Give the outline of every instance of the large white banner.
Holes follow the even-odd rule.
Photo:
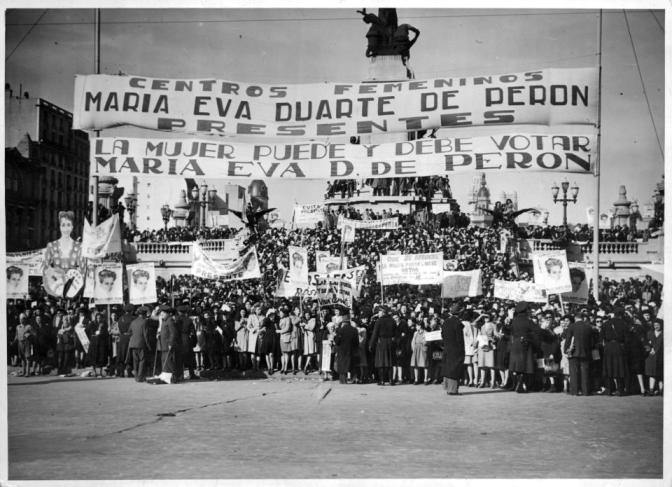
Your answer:
[[[441,139],[424,139],[377,144],[326,143],[311,141],[282,144],[248,144],[219,139],[198,139],[105,137],[93,139],[90,148],[91,173],[100,176],[116,176],[135,175],[145,178],[168,177],[177,178],[276,179],[325,180],[433,176],[476,171],[537,172],[591,173],[596,156],[596,136],[592,128],[581,135],[564,134],[560,131],[550,134],[520,133],[508,127],[506,131],[496,135],[466,136]]]
[[[422,285],[425,284],[440,284],[443,279],[443,252],[435,253],[412,254],[392,255],[380,255],[381,267],[381,277],[383,285],[401,284],[401,283]]]
[[[546,291],[535,283],[530,281],[507,281],[496,279],[494,281],[494,291],[493,296],[496,298],[517,301],[523,301],[539,303],[547,303],[547,298]]]
[[[30,266],[19,264],[8,264],[6,270],[7,277],[6,290],[6,297],[9,299],[25,299],[28,293],[29,287],[28,276],[29,278]]]
[[[242,256],[237,260],[229,264],[224,264],[216,262],[206,255],[198,242],[194,242],[193,249],[193,258],[191,268],[192,275],[203,278],[212,279],[237,280],[260,278],[261,276],[256,250],[253,246]]]
[[[346,218],[342,215],[339,215],[337,222],[337,228],[341,229],[349,225],[355,229],[378,230],[393,230],[399,228],[399,222],[397,217],[374,220],[355,220]]]
[[[42,269],[44,258],[45,248],[37,250],[20,252],[7,253],[6,258],[7,265],[11,264],[28,268],[28,276],[43,276]]]
[[[466,271],[448,272],[444,271],[441,292],[441,298],[475,297],[482,294],[481,270],[477,269],[470,271]]]
[[[95,267],[95,277],[94,298],[96,304],[119,304],[123,303],[123,265],[120,263],[109,263],[100,265]]]
[[[319,223],[324,221],[325,206],[322,204],[304,204],[302,205],[295,205],[293,215],[293,223],[296,228],[313,228]]]
[[[154,303],[158,301],[156,287],[156,277],[154,263],[131,264],[126,267],[128,275],[129,295],[129,300],[131,304],[139,304]]]
[[[532,257],[532,261],[534,273],[534,282],[551,294],[570,292],[572,288],[566,252],[565,250],[557,250],[555,251],[533,252]]]
[[[98,259],[103,258],[110,253],[121,252],[121,236],[119,219],[118,214],[114,215],[98,225],[94,227],[89,224],[88,220],[84,220],[84,225],[82,239],[82,257]]]
[[[544,69],[525,72],[467,77],[368,83],[257,84],[210,79],[170,79],[128,75],[77,75],[75,79],[73,129],[96,130],[123,125],[130,125],[155,130],[235,136],[306,138],[362,135],[413,131],[436,128],[507,124],[557,125],[562,124],[595,124],[597,120],[598,72],[596,68],[574,68],[570,69]]]

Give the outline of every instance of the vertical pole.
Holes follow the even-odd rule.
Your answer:
[[[174,307],[174,290],[173,288],[174,276],[175,275],[171,274],[171,307],[175,308]]]
[[[95,74],[100,74],[100,26],[101,14],[100,9],[95,9],[94,34],[94,70]],[[92,220],[92,225],[95,227],[98,223],[98,183],[99,179],[97,175],[93,175],[93,197]],[[95,132],[96,137],[99,137],[101,131],[97,130]]]
[[[599,295],[599,226],[600,204],[600,176],[601,154],[601,123],[602,101],[602,41],[603,19],[603,10],[600,8],[599,19],[598,50],[598,111],[596,161],[594,169],[595,187],[595,200],[594,204],[595,210],[594,216],[593,251],[593,270],[592,274],[593,286],[593,295],[596,301],[598,301]]]
[[[380,287],[381,293],[381,305],[385,304],[384,303],[384,284],[382,260],[381,256],[379,254],[380,277],[381,283]]]

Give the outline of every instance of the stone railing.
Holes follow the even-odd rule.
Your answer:
[[[191,260],[192,256],[192,252],[193,242],[139,242],[131,244],[135,250],[135,255],[138,261],[144,262],[153,261],[164,261],[168,262],[175,261],[184,261]],[[201,246],[205,253],[214,258],[223,258],[226,250],[226,239],[200,241]]]

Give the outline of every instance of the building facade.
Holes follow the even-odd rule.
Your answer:
[[[85,132],[72,129],[72,113],[40,98],[30,98],[27,92],[20,97],[15,97],[10,87],[5,86],[5,153],[7,163],[5,181],[7,190],[5,196],[7,223],[6,227],[7,251],[31,250],[44,247],[46,243],[59,237],[58,211],[73,210],[76,219],[73,237],[80,237],[88,201],[89,157],[89,138]]]

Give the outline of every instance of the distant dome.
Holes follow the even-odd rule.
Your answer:
[[[481,178],[480,187],[477,193],[477,198],[489,198],[490,196],[490,192],[487,186],[485,175],[486,174],[482,173]]]
[[[248,189],[250,197],[267,198],[268,190],[266,184],[261,180],[253,180],[250,185]]]

